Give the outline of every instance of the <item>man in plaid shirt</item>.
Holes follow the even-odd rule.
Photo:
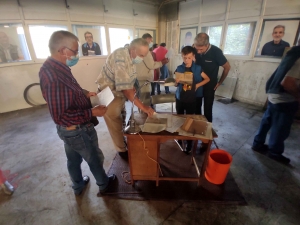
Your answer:
[[[106,106],[97,106],[92,109],[89,97],[97,94],[96,93],[87,91],[81,88],[72,74],[69,67],[75,65],[78,61],[78,38],[73,34],[67,31],[58,31],[53,33],[49,41],[49,47],[51,55],[44,63],[40,70],[39,74],[42,93],[44,98],[48,104],[49,110],[53,120],[56,125],[59,137],[64,141],[65,151],[67,158],[67,165],[70,177],[73,183],[72,187],[74,190],[75,195],[80,195],[89,181],[89,176],[82,176],[81,166],[82,158],[87,162],[99,188],[98,196],[105,193],[110,185],[115,179],[115,175],[107,176],[103,167],[104,156],[101,150],[98,146],[98,139],[97,134],[91,121],[92,116],[104,116],[107,110]]]

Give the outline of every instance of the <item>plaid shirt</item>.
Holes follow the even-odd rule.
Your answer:
[[[90,121],[92,115],[90,99],[85,96],[82,89],[73,76],[69,67],[54,59],[49,57],[44,63],[40,70],[39,74],[42,93],[44,98],[48,104],[49,110],[53,120],[54,120],[55,124],[68,127],[68,126],[80,124]]]

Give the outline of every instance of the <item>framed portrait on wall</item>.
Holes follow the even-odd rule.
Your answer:
[[[257,57],[275,57],[280,58],[284,55],[285,49],[293,46],[297,44],[299,40],[300,24],[300,18],[296,18],[292,19],[265,19],[263,22],[260,34],[260,36],[255,55]]]
[[[188,46],[192,46],[193,44],[194,39],[196,36],[198,31],[198,27],[188,27],[186,28],[180,28],[179,47],[179,53],[180,53],[183,47]]]

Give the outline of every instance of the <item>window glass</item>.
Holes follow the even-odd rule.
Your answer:
[[[203,27],[201,28],[201,32],[207,33],[209,36],[210,44],[214,45],[218,47],[220,47],[221,43],[222,26],[211,26],[207,27]]]
[[[136,33],[135,38],[142,38],[143,34],[148,33],[152,36],[154,45],[156,42],[156,30],[149,29],[145,29],[139,28],[141,29],[136,29]]]
[[[249,55],[252,43],[256,22],[248,22],[250,23],[234,24],[229,24],[228,26],[224,51],[225,54],[234,55]]]
[[[130,43],[133,39],[133,32],[131,29],[121,28],[109,28],[109,36],[110,40],[111,52],[121,47],[124,47],[125,44],[130,44]]]
[[[55,31],[62,30],[67,30],[67,26],[57,25],[29,25],[29,30],[32,42],[36,56],[39,59],[44,59],[51,55],[50,54],[49,48],[48,46],[50,37]]]
[[[21,24],[0,24],[0,63],[6,63],[20,61],[24,61],[31,60],[31,58],[28,49],[25,36],[24,34],[24,30]]]
[[[72,26],[73,30],[73,32],[79,39],[81,47],[79,48],[80,56],[87,56],[104,55],[108,55],[107,48],[105,30],[104,26],[81,25],[74,25]]]

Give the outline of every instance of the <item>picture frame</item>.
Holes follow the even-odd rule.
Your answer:
[[[193,45],[193,41],[196,36],[198,31],[198,27],[183,27],[185,28],[180,28],[179,45],[179,49],[178,47],[179,54],[180,54],[183,47],[187,46],[191,46]]]
[[[263,22],[260,33],[260,35],[255,54],[255,57],[282,58],[284,54],[286,48],[291,47],[298,44],[300,33],[300,18],[291,18],[287,19],[264,19]],[[278,44],[274,43],[280,41]],[[284,32],[282,36],[282,31]]]

